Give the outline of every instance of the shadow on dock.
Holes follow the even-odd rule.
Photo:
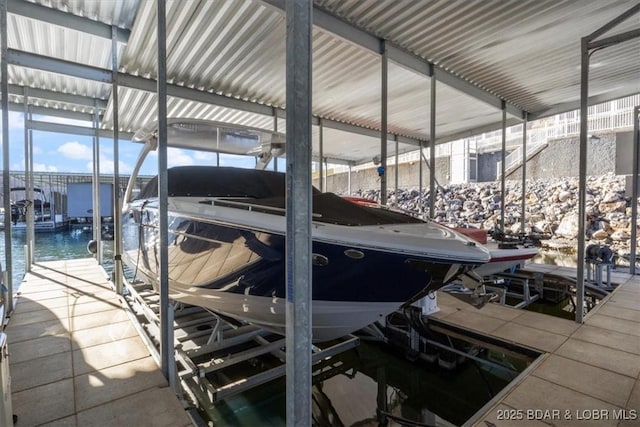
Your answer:
[[[16,426],[29,426],[53,423],[58,426],[119,426],[123,425],[184,426],[192,424],[137,334],[104,272],[93,259],[38,264],[26,275],[13,313],[6,329],[9,345],[13,411],[18,417]]]

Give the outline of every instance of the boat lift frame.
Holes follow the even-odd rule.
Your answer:
[[[269,331],[221,316],[204,308],[173,302],[174,319],[173,326],[176,367],[175,382],[180,383],[186,396],[180,396],[185,407],[195,404],[211,418],[216,402],[279,378],[286,374],[286,339]],[[161,332],[159,316],[160,298],[151,285],[140,282],[129,282],[125,280],[121,300],[133,323],[157,363],[161,361],[160,348]],[[327,345],[312,346],[312,371],[321,363],[332,365],[331,357],[356,347],[359,343],[359,338],[349,335]],[[267,358],[272,366],[237,381],[226,375],[226,371],[243,363]],[[193,417],[199,417],[195,408],[189,413]],[[223,378],[225,382],[221,383],[219,378]]]

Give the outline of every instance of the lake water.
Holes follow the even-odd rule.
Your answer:
[[[86,258],[92,256],[87,249],[87,245],[92,237],[91,233],[84,233],[69,230],[55,233],[36,233],[35,237],[34,252],[35,261],[39,262],[70,259]],[[24,275],[25,261],[26,232],[12,232],[13,283],[14,291],[18,289]],[[113,251],[113,241],[104,241],[104,265],[108,272],[112,264],[111,258]],[[0,261],[4,270],[5,252],[5,242],[4,231],[0,231]]]

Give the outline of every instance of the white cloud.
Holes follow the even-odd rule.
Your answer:
[[[168,167],[193,165],[195,162],[193,158],[182,150],[177,148],[173,148],[169,147],[167,152],[168,160],[167,158],[168,163]]]
[[[13,112],[9,111],[9,128],[12,129],[23,129],[24,127],[24,122],[23,113]]]
[[[56,166],[43,164],[44,163],[34,163],[33,168],[34,172],[58,172],[58,170]]]
[[[100,158],[100,174],[113,174],[114,170],[114,161],[110,159],[104,158]],[[119,161],[119,174],[131,174],[133,167],[129,164],[123,161]],[[87,162],[87,168],[89,171],[93,171],[93,162]]]
[[[168,167],[193,165],[196,164],[194,158],[181,149],[172,147],[168,147],[167,152],[167,161]],[[157,151],[152,151],[149,155],[157,158]]]
[[[209,161],[211,162],[216,160],[216,153],[199,151],[195,151],[194,153],[194,157],[196,160],[203,161]]]
[[[63,144],[59,147],[57,151],[65,157],[72,159],[80,159],[82,160],[93,159],[93,150],[88,146],[75,141],[71,141]]]

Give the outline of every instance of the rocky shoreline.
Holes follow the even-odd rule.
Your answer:
[[[525,233],[541,237],[541,247],[571,253],[577,250],[578,224],[578,177],[527,180],[525,199]],[[587,245],[596,244],[607,246],[619,257],[628,257],[630,250],[631,220],[631,197],[625,194],[625,177],[608,174],[587,179],[586,211],[587,217],[586,231]],[[480,228],[492,232],[499,226],[501,213],[501,186],[498,182],[455,184],[439,188],[437,194],[435,220],[450,226]],[[521,181],[507,181],[505,203],[505,233],[517,235],[521,230]],[[416,189],[399,189],[397,195],[392,189],[388,198],[388,205],[419,215],[421,208],[428,214],[429,204],[429,189],[424,190],[422,194]],[[353,195],[379,201],[379,190],[359,190]]]

